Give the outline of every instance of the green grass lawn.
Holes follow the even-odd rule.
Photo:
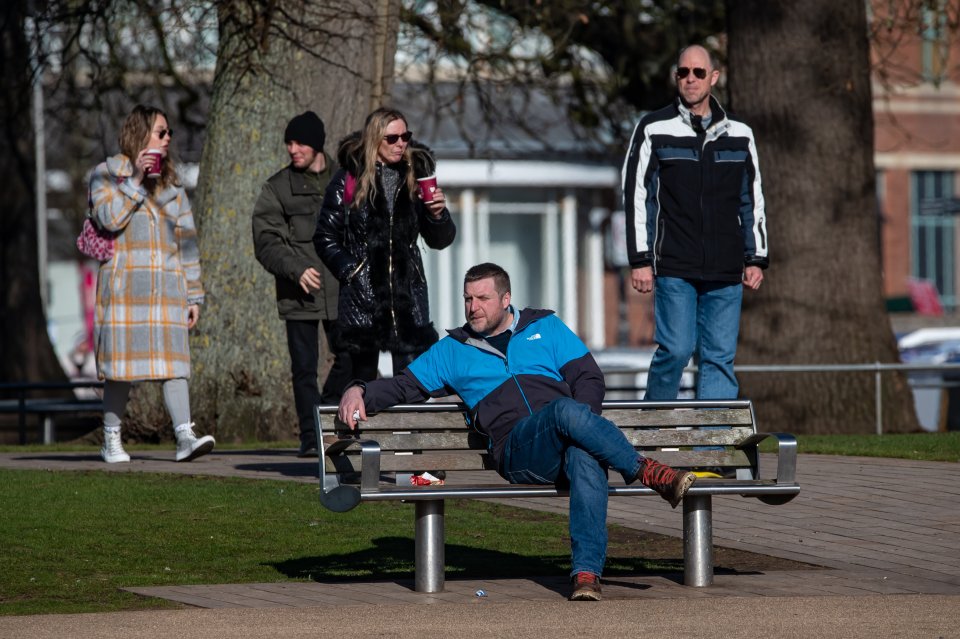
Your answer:
[[[177,607],[175,603],[123,593],[121,587],[350,579],[413,579],[413,507],[398,503],[370,503],[347,513],[332,513],[319,506],[317,485],[291,482],[145,474],[0,470],[0,549],[0,614],[63,613]],[[569,542],[566,517],[473,501],[449,503],[446,512],[446,560],[448,577],[497,577],[563,574],[569,571]],[[607,573],[682,572],[682,552],[673,551],[667,560],[645,559],[639,533],[612,532]]]
[[[960,462],[960,432],[947,432],[943,433],[925,433],[866,435],[798,435],[798,451],[803,454],[821,454],[884,457],[920,460]],[[776,448],[771,442],[765,442],[761,449],[768,452]]]

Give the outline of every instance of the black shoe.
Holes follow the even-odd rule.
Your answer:
[[[297,455],[298,458],[318,458],[318,447],[316,442],[306,441],[308,442],[301,442]]]

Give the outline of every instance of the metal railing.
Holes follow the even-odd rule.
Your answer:
[[[960,364],[926,364],[884,363],[877,362],[862,364],[779,365],[735,365],[735,373],[827,373],[831,372],[848,373],[873,373],[875,390],[875,427],[878,435],[883,433],[882,376],[884,372],[898,371],[907,373],[916,372],[940,373],[939,380],[927,382],[918,382],[908,377],[908,383],[915,388],[948,388],[960,386],[960,381],[946,381],[941,373],[950,372],[960,373]],[[634,368],[618,367],[604,370],[604,375],[636,375],[649,372],[649,367],[640,367]],[[646,390],[639,386],[608,386],[606,391],[629,392]],[[699,369],[695,366],[689,366],[684,369],[684,373],[696,374]]]
[[[914,388],[949,388],[960,387],[960,364],[914,364],[873,362],[864,364],[773,365],[737,365],[734,370],[738,374],[769,373],[778,374],[809,373],[873,373],[875,390],[875,425],[877,434],[883,434],[882,373],[897,371],[908,373],[939,373],[938,378],[924,383],[908,377],[908,383]],[[39,390],[74,390],[80,388],[102,389],[103,381],[0,383],[0,397],[14,395],[14,399],[0,399],[0,413],[17,413],[21,444],[25,443],[27,430],[26,417],[29,413],[44,413],[44,407],[56,402],[71,403],[69,398],[59,399],[27,398],[28,393]],[[602,371],[607,375],[638,375],[649,371],[649,367],[611,367]],[[640,398],[645,388],[641,386],[619,386],[607,385],[607,392],[634,392]],[[48,443],[55,437],[51,426],[45,420],[43,440]],[[943,373],[958,372],[958,381],[945,381]],[[683,372],[696,374],[699,369],[695,366],[688,366]],[[79,409],[75,412],[87,412]]]

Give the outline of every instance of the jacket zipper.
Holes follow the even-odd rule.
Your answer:
[[[393,206],[390,213],[389,220],[388,264],[388,284],[390,292],[390,309],[393,332],[395,337],[399,342],[399,334],[395,311],[395,299],[393,283],[393,248],[394,212],[396,209],[397,199],[402,186],[401,182],[393,196]],[[382,170],[381,172],[381,184],[382,182]]]
[[[505,370],[515,383],[527,409],[529,414],[532,415],[533,411],[518,379],[516,375],[511,371],[508,358],[509,344],[519,331],[519,328],[516,334],[515,332],[509,341],[508,339],[505,353],[503,358],[504,362]]]

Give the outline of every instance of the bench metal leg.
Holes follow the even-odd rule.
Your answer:
[[[55,443],[56,436],[55,431],[55,424],[53,418],[49,415],[45,415],[43,418],[43,443],[48,445]]]
[[[424,500],[415,502],[415,591],[420,592],[433,593],[442,591],[444,587],[445,557],[444,500]]]
[[[713,584],[712,521],[712,497],[708,495],[688,495],[683,500],[684,581],[686,586],[705,587]]]

